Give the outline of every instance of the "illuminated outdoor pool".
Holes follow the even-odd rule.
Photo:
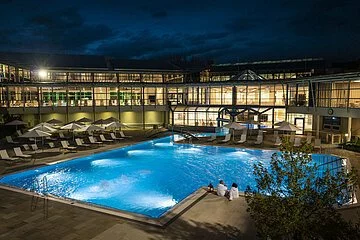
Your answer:
[[[210,182],[216,187],[219,179],[223,179],[228,186],[234,182],[238,183],[240,191],[244,191],[247,185],[254,186],[255,182],[252,174],[253,164],[257,162],[263,162],[266,167],[274,151],[268,150],[258,150],[211,146],[202,146],[186,144],[172,144],[170,136],[152,141],[145,142],[68,161],[4,176],[0,181],[0,184],[26,190],[47,193],[62,198],[72,199],[108,208],[137,213],[155,218],[159,217],[175,205],[202,186],[207,186]],[[332,164],[341,164],[341,159],[334,156],[315,154],[313,156],[314,161],[332,161]],[[47,180],[47,189],[44,188],[42,182],[45,176]]]

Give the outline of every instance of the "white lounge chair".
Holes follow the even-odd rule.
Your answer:
[[[55,148],[55,144],[52,142],[48,142],[49,147],[51,148]]]
[[[216,136],[215,132],[214,135],[213,133],[209,139],[206,140],[209,142],[215,141],[217,136]]]
[[[58,133],[60,138],[62,139],[66,139],[69,138],[65,136],[63,132],[60,132]]]
[[[314,145],[314,149],[320,149],[320,153],[321,151],[321,147],[322,149],[321,144],[321,139],[315,139]]]
[[[37,152],[41,152],[42,151],[38,148],[37,144],[31,144],[31,147],[34,152],[37,153]]]
[[[247,135],[246,134],[242,134],[240,140],[235,143],[242,144],[240,143],[245,143],[247,139]]]
[[[56,148],[54,143],[52,142],[48,142],[48,144],[50,148],[51,149],[47,149],[44,151],[49,152],[58,152],[61,150],[58,148]]]
[[[91,136],[88,137],[91,144],[103,144],[103,142],[97,141],[97,139],[95,137]]]
[[[16,144],[20,142],[17,142],[13,141],[12,137],[10,136],[6,136],[6,139],[8,143]]]
[[[62,148],[68,150],[76,150],[77,148],[78,147],[70,146],[69,145],[68,141],[64,140],[62,141],[61,142]]]
[[[226,134],[225,139],[224,139],[219,142],[224,143],[229,142],[231,139],[231,134]]]
[[[91,145],[90,144],[86,144],[81,140],[83,139],[77,138],[76,137],[75,141],[77,145],[77,146],[84,147],[90,147]]]
[[[275,141],[274,146],[279,146],[283,143],[282,142],[279,136],[277,136]]]
[[[6,150],[0,150],[0,156],[2,160],[14,161],[19,160],[19,158],[9,157],[9,156]]]
[[[23,135],[22,134],[21,130],[16,130],[16,132],[18,135],[19,136]]]
[[[13,149],[16,157],[26,158],[30,158],[33,156],[28,154],[23,154],[21,149],[19,148],[21,147],[17,147]]]
[[[294,143],[294,147],[300,147],[301,145],[301,138],[295,138]]]
[[[254,144],[259,145],[263,143],[263,135],[259,135],[258,134],[257,139],[254,143]]]
[[[125,138],[120,138],[116,137],[114,133],[110,133],[111,138],[114,140],[121,140]]]
[[[124,136],[126,135],[122,132],[124,131],[120,131],[120,136],[123,138],[130,138],[133,136]]]
[[[110,140],[106,139],[104,135],[102,134],[100,135],[98,136],[100,136],[100,140],[103,142],[114,142],[114,140]]]
[[[29,145],[27,144],[23,144],[22,146],[24,149],[24,153],[27,154],[33,154],[37,152],[34,152],[33,149],[32,151]]]
[[[27,144],[23,144],[22,147],[23,147],[25,151],[30,151],[31,150],[29,145]]]

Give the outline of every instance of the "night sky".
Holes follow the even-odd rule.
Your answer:
[[[171,1],[158,0],[128,1],[110,0],[98,1],[66,0],[60,1],[0,0],[1,18],[0,51],[41,52],[79,54],[98,54],[124,58],[140,59],[167,58],[178,56],[192,56],[204,59],[212,59],[219,63],[240,61],[316,57],[323,57],[327,59],[352,60],[360,58],[360,0],[289,0],[213,1],[193,0]]]

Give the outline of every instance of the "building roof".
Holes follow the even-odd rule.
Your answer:
[[[56,70],[60,69],[75,70],[79,69],[96,70],[149,70],[153,71],[158,70],[166,70],[170,71],[182,69],[166,61],[154,60],[122,60],[104,56],[90,55],[50,54],[42,53],[12,53],[0,52],[0,63],[16,66],[21,68],[34,69],[52,69]]]
[[[177,71],[182,70],[181,68],[175,65],[168,61],[160,60],[132,60],[116,59],[112,59],[111,61],[113,66],[115,70],[130,70],[134,69],[135,70],[154,70],[152,71],[160,70],[165,71],[163,70],[172,71]]]
[[[33,69],[45,68],[48,69],[68,69],[85,68],[104,69],[108,69],[106,62],[105,56],[76,55],[56,54],[34,53],[0,53],[0,63],[8,64],[24,68]]]
[[[229,81],[239,81],[256,80],[266,80],[265,78],[261,76],[250,70],[245,70],[240,73],[232,77]]]
[[[229,64],[215,64],[210,67],[210,71],[215,72],[237,72],[239,73],[245,70],[250,69],[258,73],[272,72],[277,71],[281,72],[288,71],[295,72],[308,71],[312,69],[325,69],[327,63],[321,58],[310,58],[306,59],[300,59],[284,60],[268,61],[246,62],[237,63]]]

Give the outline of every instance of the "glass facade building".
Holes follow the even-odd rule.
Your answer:
[[[275,123],[286,120],[295,124],[305,131],[319,132],[336,129],[348,137],[360,135],[360,83],[359,66],[351,69],[333,67],[322,59],[303,59],[210,65],[191,69],[169,62],[133,60],[125,61],[98,56],[83,56],[7,53],[0,53],[0,111],[3,116],[7,114],[19,117],[31,126],[54,117],[68,123],[84,116],[96,120],[113,116],[134,127],[145,128],[155,125],[173,125],[199,127],[218,127],[231,118],[240,122],[260,122],[263,127],[272,128]],[[328,119],[336,118],[333,122]]]

